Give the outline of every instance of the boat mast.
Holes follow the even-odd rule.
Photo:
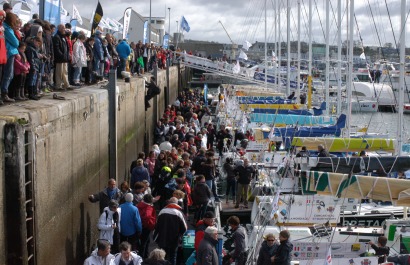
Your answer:
[[[350,129],[351,107],[352,89],[353,61],[353,39],[354,17],[354,0],[350,0],[350,18],[348,30],[349,30],[349,36],[348,41],[349,39],[348,65],[348,69],[347,92],[347,116],[346,121],[347,133],[347,137],[350,137]]]
[[[287,0],[287,13],[286,11],[287,17],[287,87],[286,91],[288,96],[290,93],[290,75],[291,71],[290,66],[290,54],[291,50],[290,43],[290,0]]]
[[[279,73],[278,62],[277,58],[278,54],[278,38],[279,32],[278,34],[278,29],[277,25],[278,21],[277,17],[278,13],[278,1],[275,1],[275,11],[274,24],[275,30],[275,61],[274,70],[275,68],[274,74],[275,80],[276,90],[279,91],[279,84],[278,82],[280,74]]]
[[[265,0],[265,21],[264,25],[265,27],[264,31],[265,37],[265,45],[264,49],[265,59],[265,89],[267,89],[267,72],[268,68],[267,61],[267,0]]]
[[[342,23],[341,14],[341,0],[338,0],[338,51],[337,74],[338,85],[337,102],[337,115],[339,116],[341,113],[341,81],[342,83],[341,76],[341,31],[342,33],[341,26],[341,21]]]
[[[403,127],[404,121],[403,117],[404,105],[404,94],[405,86],[404,88],[405,59],[405,45],[406,39],[405,41],[406,31],[406,0],[401,0],[401,21],[400,54],[400,71],[399,78],[400,76],[399,85],[399,99],[398,108],[399,116],[397,134],[398,150],[397,154],[402,156],[403,133]]]
[[[300,42],[301,34],[301,27],[300,23],[301,9],[301,5],[300,0],[298,0],[297,5],[298,3],[298,19],[297,24],[298,22],[297,28],[298,26],[297,47],[297,81],[296,94],[296,98],[299,99],[300,97],[300,87],[301,81],[300,76],[301,62],[301,58],[300,54],[301,46]]]
[[[280,91],[284,91],[282,90],[281,81],[281,52],[282,48],[281,41],[281,9],[281,1],[276,1],[277,4],[278,2],[278,10],[277,8],[278,14],[278,44],[279,42],[278,51],[278,55],[277,53],[278,59],[278,80],[277,78],[278,85],[278,89],[279,87],[281,88]]]
[[[312,0],[309,0],[309,23],[308,21],[309,27],[309,32],[308,36],[309,48],[308,55],[309,53],[308,64],[308,70],[309,74],[308,79],[308,109],[312,108],[311,107],[312,102],[312,98],[311,94],[312,94],[311,88],[312,80]]]
[[[330,102],[329,93],[329,82],[330,68],[329,47],[329,43],[330,21],[329,16],[330,8],[330,1],[326,1],[326,41],[325,58],[326,68],[325,73],[326,71],[325,79],[325,83],[326,93],[325,97],[326,105],[326,115],[329,115],[330,111],[330,105],[329,107]]]

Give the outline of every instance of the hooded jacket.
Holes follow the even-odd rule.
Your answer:
[[[293,249],[293,244],[292,244],[289,240],[281,241],[281,242],[279,246],[275,255],[274,263],[272,264],[277,265],[290,265],[291,259],[291,252]]]
[[[113,224],[115,223],[114,212],[109,209],[109,207],[106,207],[100,217],[97,226],[100,231],[100,234],[99,239],[105,239],[109,241],[111,245],[113,244],[113,240],[114,232]],[[118,227],[119,231],[121,231],[120,228],[121,210],[119,207],[117,210],[117,214],[116,214],[118,219],[116,223]]]
[[[130,261],[129,265],[141,265],[142,261],[143,261],[141,257],[135,253],[133,252],[130,253],[131,259],[131,263]],[[121,257],[121,253],[119,253],[115,256],[114,263],[115,265],[119,265],[120,263]]]
[[[218,255],[216,251],[216,246],[218,242],[218,241],[213,238],[209,234],[205,233],[204,237],[200,244],[198,248],[196,259],[196,264],[199,265],[215,265],[219,264],[218,257]]]
[[[6,41],[7,57],[8,58],[11,56],[18,54],[18,51],[19,41],[16,36],[12,28],[5,22],[3,22],[4,30],[4,36]]]
[[[194,204],[197,205],[207,204],[209,201],[211,196],[211,192],[208,186],[203,182],[198,182],[195,186],[192,191],[192,199]]]
[[[156,223],[156,212],[154,206],[143,201],[141,201],[137,206],[137,207],[139,210],[140,215],[142,224],[142,227],[151,231],[154,230]]]
[[[279,246],[280,245],[276,242],[271,246],[268,245],[267,241],[264,241],[261,246],[259,253],[259,255],[257,261],[257,265],[269,265],[274,263],[271,261],[271,257],[275,256],[277,250]]]
[[[121,224],[121,235],[125,236],[129,236],[133,235],[137,233],[139,234],[142,232],[142,228],[141,221],[139,213],[138,208],[131,203],[133,202],[125,202],[124,204],[120,205],[121,213],[120,226]]]
[[[98,256],[98,249],[95,249],[87,259],[85,260],[84,265],[102,265],[100,264],[107,265],[115,265],[114,262],[114,257],[112,254],[108,254],[105,259],[100,256]]]

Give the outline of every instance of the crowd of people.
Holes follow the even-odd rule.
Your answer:
[[[170,50],[150,44],[144,44],[140,41],[130,43],[126,40],[116,40],[113,35],[108,33],[104,36],[100,28],[96,29],[93,35],[89,37],[82,31],[73,31],[70,23],[54,25],[47,21],[39,19],[37,14],[33,14],[33,19],[23,25],[22,20],[14,13],[10,4],[5,2],[0,13],[0,78],[1,94],[0,105],[9,102],[25,100],[39,100],[44,93],[76,89],[84,85],[88,85],[102,81],[108,77],[109,69],[117,68],[118,78],[122,78],[122,71],[129,71],[133,75],[140,76],[156,67],[163,70],[166,66],[166,60],[172,56]]]
[[[112,254],[130,250],[135,251],[144,263],[152,257],[149,250],[151,235],[159,249],[165,252],[165,260],[173,264],[177,264],[179,243],[190,224],[196,228],[195,244],[197,264],[216,264],[217,257],[214,251],[217,240],[217,232],[215,228],[215,216],[209,207],[210,201],[219,202],[224,195],[227,203],[233,202],[235,207],[248,207],[247,196],[250,181],[255,175],[255,170],[244,157],[241,163],[236,164],[229,158],[222,162],[219,170],[218,161],[223,157],[215,155],[229,149],[232,144],[241,140],[246,136],[231,132],[221,124],[218,129],[212,118],[212,114],[199,90],[186,89],[179,93],[174,103],[168,106],[154,128],[154,144],[148,154],[140,152],[129,168],[130,178],[122,181],[117,189],[115,179],[110,179],[106,188],[98,193],[89,196],[90,202],[99,202],[101,215],[99,221],[100,238],[110,242],[104,246],[109,246]],[[235,250],[226,256],[238,264],[243,264],[246,260],[247,241],[244,234],[244,230],[236,216],[227,221],[235,236]],[[216,182],[221,170],[225,173],[227,185],[226,194],[222,195],[217,192]],[[123,242],[128,242],[129,248],[124,247]]]

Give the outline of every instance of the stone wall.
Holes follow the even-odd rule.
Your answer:
[[[23,118],[30,123],[26,126],[35,134],[35,196],[37,256],[37,264],[82,264],[98,236],[96,225],[99,217],[98,203],[93,204],[88,201],[87,196],[104,188],[109,178],[109,160],[108,115],[109,105],[107,89],[99,85],[62,93],[66,100],[54,100],[50,94],[38,101],[25,101],[0,108],[0,129],[6,122],[14,122]],[[144,151],[144,146],[152,146],[155,119],[160,117],[166,105],[164,87],[167,86],[166,71],[158,71],[158,83],[162,93],[150,102],[152,107],[145,111],[144,100],[145,90],[143,78],[133,78],[129,84],[118,80],[119,87],[117,113],[118,176],[116,176],[118,184],[129,176],[129,166],[140,151]],[[178,67],[170,67],[170,102],[175,100],[178,88]],[[6,256],[7,234],[0,241],[0,264],[6,264]],[[0,208],[4,203],[4,183],[3,178],[0,182],[0,189],[3,195],[0,199]],[[4,213],[0,220],[4,224],[8,214]],[[4,163],[0,167],[0,173],[4,174]],[[4,152],[0,152],[0,157],[4,162]],[[4,235],[4,227],[0,227],[0,234]],[[0,150],[4,150],[2,147],[3,141],[0,142]],[[145,140],[149,141],[144,145]]]

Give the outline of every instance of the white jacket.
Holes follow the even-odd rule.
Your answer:
[[[83,67],[87,66],[87,62],[86,49],[82,41],[78,40],[74,42],[73,49],[73,66],[76,67]]]
[[[110,254],[109,253],[105,259],[104,259],[100,256],[97,255],[98,251],[98,249],[95,249],[90,256],[85,260],[84,265],[115,265],[114,262],[114,255]]]
[[[114,230],[112,226],[114,223],[113,216],[114,212],[109,209],[109,207],[105,207],[103,212],[100,217],[97,226],[100,231],[99,239],[105,239],[109,241],[111,245],[113,244],[113,240]],[[118,215],[118,224],[119,232],[120,230],[121,209],[119,208],[117,209]]]
[[[142,261],[143,261],[141,257],[134,252],[131,252],[131,258],[132,262],[128,265],[141,265]],[[115,265],[119,265],[121,257],[121,253],[117,253],[115,257],[114,262]]]

